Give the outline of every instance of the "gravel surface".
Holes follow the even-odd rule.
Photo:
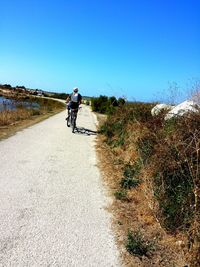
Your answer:
[[[111,229],[111,218],[105,208],[109,202],[102,185],[99,171],[96,165],[95,145],[95,127],[96,119],[87,106],[83,106],[79,113],[77,124],[79,128],[79,133],[72,134],[71,129],[66,126],[65,112],[56,115],[38,124],[19,132],[14,136],[0,142],[0,162],[1,166],[0,179],[0,266],[68,266],[93,267],[103,266],[107,267],[114,266],[119,266],[119,257]]]

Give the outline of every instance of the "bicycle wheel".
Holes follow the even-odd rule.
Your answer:
[[[71,118],[70,113],[67,118],[67,126],[70,127],[70,116]]]
[[[75,125],[76,121],[75,118],[75,114],[73,112],[72,121],[72,133],[74,133],[75,132],[76,124]]]

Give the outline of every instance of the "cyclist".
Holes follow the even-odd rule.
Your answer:
[[[66,100],[68,112],[69,115],[69,110],[72,109],[77,109],[77,113],[78,111],[79,105],[80,105],[82,101],[82,97],[81,94],[78,93],[79,90],[77,87],[73,88],[73,90],[72,94],[69,95]]]

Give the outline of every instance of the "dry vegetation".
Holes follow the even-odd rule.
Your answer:
[[[113,203],[111,208],[113,212],[118,244],[122,248],[124,261],[126,266],[157,266],[170,267],[174,266],[181,267],[188,266],[195,267],[200,265],[200,240],[199,215],[200,207],[199,203],[200,191],[199,151],[200,147],[200,112],[181,119],[164,122],[164,114],[154,118],[149,114],[153,104],[133,103],[135,104],[126,105],[115,111],[101,127],[102,134],[99,138],[98,149],[102,171],[106,182],[113,197]]]
[[[18,96],[12,96],[13,99],[13,103],[9,101],[4,103],[4,109],[0,113],[0,138],[6,137],[20,129],[42,120],[58,112],[62,111],[66,107],[63,103],[53,100],[44,98],[25,96],[27,95],[22,95]],[[15,108],[13,109],[9,106],[12,106],[15,105]],[[11,96],[9,96],[9,100],[10,98]],[[26,105],[23,104],[26,103]]]

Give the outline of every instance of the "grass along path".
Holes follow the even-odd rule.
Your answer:
[[[38,110],[31,110],[23,108],[18,109],[13,111],[8,110],[0,112],[0,140],[7,138],[12,135],[21,130],[35,124],[52,116],[64,110],[65,108],[64,101],[57,99],[59,100],[47,98],[34,98],[34,100],[39,101],[37,102],[41,103],[41,108]]]

